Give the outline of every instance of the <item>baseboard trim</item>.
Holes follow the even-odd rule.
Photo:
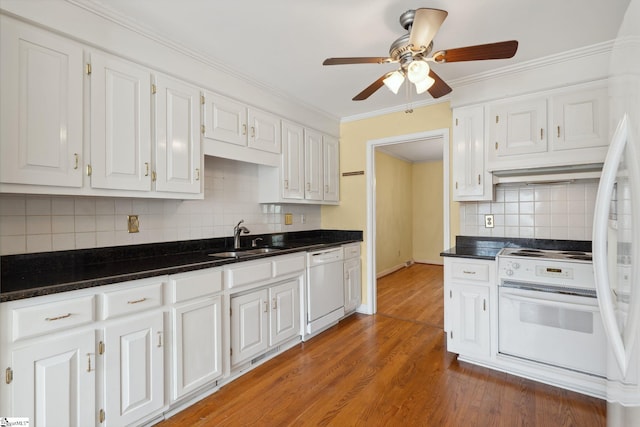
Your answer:
[[[441,265],[445,265],[444,264],[443,260],[419,260],[417,259],[413,261],[416,263],[423,264]]]

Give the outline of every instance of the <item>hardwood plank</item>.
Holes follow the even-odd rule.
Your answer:
[[[373,316],[356,314],[316,337],[289,350],[223,387],[219,391],[158,425],[162,427],[179,426],[233,426],[244,425],[267,426],[367,426],[389,425],[418,426],[606,426],[606,404],[601,400],[458,361],[455,355],[447,352],[445,336],[442,327],[442,266],[415,265],[384,278],[383,290],[378,292],[379,313]],[[409,300],[408,309],[402,310],[402,300]]]

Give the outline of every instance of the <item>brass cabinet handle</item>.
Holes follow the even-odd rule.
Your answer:
[[[200,180],[200,170],[201,169],[197,168],[195,170],[196,179],[195,177],[196,181],[198,181]]]
[[[147,300],[146,297],[143,297],[143,298],[136,300],[131,301],[127,301],[127,304],[135,304],[143,302]]]
[[[463,270],[463,274],[467,274],[474,275],[477,273],[475,271]]]
[[[255,138],[255,128],[253,125],[251,128],[251,137],[254,138]]]
[[[544,136],[543,129],[544,128],[541,128],[540,131],[540,140],[543,140],[543,134]]]
[[[560,126],[557,126],[557,137],[560,138]]]
[[[495,142],[495,150],[498,150],[498,144],[499,146],[498,142]]]
[[[242,126],[242,135],[246,135],[247,133],[247,126],[248,125],[244,124]]]
[[[267,313],[268,311],[268,301],[264,301],[263,304],[264,302],[264,312]]]
[[[483,299],[483,311],[486,311],[486,299]]]
[[[456,180],[455,184],[455,188],[457,191],[458,187],[458,183]]]
[[[158,336],[158,342],[157,347],[162,347],[162,331],[159,331],[157,332]]]
[[[149,163],[147,162],[143,163],[145,164],[145,175],[143,176],[149,176]]]
[[[155,171],[152,171],[151,173],[152,181],[155,182],[157,178],[157,175]]]
[[[284,180],[284,188],[287,189],[289,188],[289,185],[288,180]]]
[[[79,155],[76,153],[74,153],[74,170],[77,170],[79,166]]]
[[[50,317],[44,319],[47,321],[54,321],[63,319],[68,318],[71,316],[71,313],[68,313],[66,314],[54,317]]]
[[[478,174],[478,183],[480,186],[481,182],[481,176],[482,175]]]
[[[277,299],[275,297],[271,300],[273,301],[272,305],[272,309],[275,310],[277,309]]]
[[[88,363],[87,368],[87,372],[91,372],[92,368],[91,363],[91,353],[87,353],[87,359]]]

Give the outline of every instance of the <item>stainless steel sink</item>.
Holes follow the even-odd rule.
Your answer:
[[[257,248],[253,249],[244,249],[231,251],[227,251],[208,254],[208,256],[224,258],[236,258],[268,253],[280,251],[282,249],[274,248]]]

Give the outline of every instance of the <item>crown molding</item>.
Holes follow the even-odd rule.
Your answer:
[[[232,76],[240,81],[267,92],[285,101],[296,104],[328,119],[338,121],[338,117],[303,101],[270,85],[265,84],[235,70],[209,55],[170,40],[134,19],[118,12],[109,7],[107,3],[99,0],[63,0],[85,10],[163,46],[169,48],[218,71]]]
[[[355,121],[372,118],[394,113],[401,112],[412,113],[415,108],[418,108],[435,105],[450,101],[450,94],[437,99],[429,98],[422,100],[403,104],[390,107],[365,113],[358,114],[356,115],[346,116],[340,119],[340,123],[345,123]]]

